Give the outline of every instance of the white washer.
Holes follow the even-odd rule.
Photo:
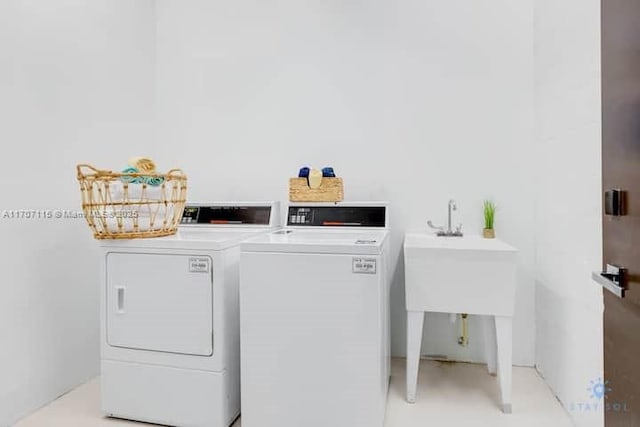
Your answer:
[[[389,377],[389,277],[387,215],[387,204],[340,203],[336,204],[302,204],[289,206],[286,229],[255,237],[241,243],[240,279],[242,422],[243,427],[383,427]]]
[[[103,241],[101,293],[101,357],[102,411],[109,416],[169,425],[193,427],[227,427],[238,417],[240,409],[238,285],[239,243],[243,240],[274,229],[279,223],[277,202],[267,203],[222,203],[187,205],[178,234],[164,238]]]

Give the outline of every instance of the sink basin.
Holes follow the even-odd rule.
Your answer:
[[[442,237],[426,233],[406,233],[404,245],[405,262],[406,306],[408,311],[455,313],[507,316],[513,316],[516,279],[516,265],[517,249],[498,239],[485,239],[480,236],[472,235],[461,237]]]
[[[443,237],[428,233],[407,233],[405,237],[405,248],[419,248],[442,249],[448,249],[482,251],[517,251],[513,247],[498,239],[487,239],[477,235],[469,235],[461,237]]]

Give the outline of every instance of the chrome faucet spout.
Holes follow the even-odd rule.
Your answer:
[[[454,233],[452,227],[452,211],[458,210],[457,209],[457,205],[455,201],[456,200],[450,199],[448,205],[448,225],[447,232],[448,234],[452,234]]]

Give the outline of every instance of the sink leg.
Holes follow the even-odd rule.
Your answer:
[[[503,413],[512,413],[511,391],[512,389],[512,317],[495,316],[497,348],[498,370],[498,379],[500,387]]]
[[[483,316],[482,321],[484,336],[485,355],[487,363],[487,368],[490,375],[497,375],[497,355],[496,332],[494,316]]]
[[[407,356],[406,385],[407,401],[414,404],[416,400],[416,393],[420,358],[424,316],[424,312],[408,311],[407,314]]]

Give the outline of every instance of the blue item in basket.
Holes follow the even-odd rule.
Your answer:
[[[303,167],[299,170],[299,174],[298,177],[303,178],[307,178],[309,177],[310,169],[309,167]]]
[[[123,175],[119,179],[124,183],[141,183],[143,182],[143,178],[138,176]],[[133,167],[127,167],[121,172],[124,174],[135,174],[139,173],[138,169]]]
[[[160,186],[164,181],[164,177],[158,176],[144,176],[143,178],[143,182],[151,186]]]
[[[138,176],[124,175],[120,177],[121,182],[129,184],[146,184],[152,186],[159,186],[164,183],[164,177],[160,176]],[[127,167],[121,172],[124,174],[135,174],[140,173],[138,169],[134,167]]]
[[[336,177],[334,170],[332,167],[326,167],[322,169],[323,178],[324,177]]]

